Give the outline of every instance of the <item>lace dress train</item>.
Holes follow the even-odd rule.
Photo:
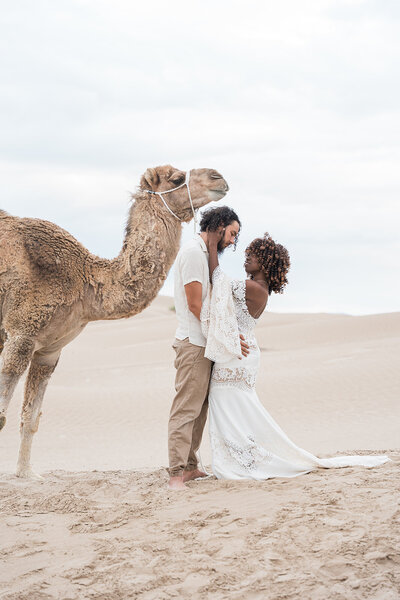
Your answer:
[[[215,362],[212,372],[209,394],[209,426],[212,455],[212,469],[218,479],[252,479],[261,480],[273,477],[294,477],[321,468],[357,466],[375,467],[391,459],[385,456],[344,456],[321,459],[295,445],[269,414],[257,397],[255,386],[260,360],[260,351],[253,333],[256,321],[248,311],[245,299],[245,281],[230,281],[218,266],[213,275],[213,289],[211,297],[205,304],[202,311],[203,330],[207,338],[206,356]],[[240,359],[239,333],[243,334],[250,347],[249,355]]]

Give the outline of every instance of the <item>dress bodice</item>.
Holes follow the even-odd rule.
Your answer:
[[[230,362],[234,357],[243,367],[240,339],[241,333],[251,349],[258,349],[253,330],[257,321],[250,315],[246,303],[246,282],[242,280],[232,280],[218,267],[213,271],[212,282],[212,291],[203,303],[201,314],[202,331],[207,341],[205,352],[205,356],[216,363],[223,363]]]
[[[243,334],[245,337],[254,336],[253,330],[257,324],[257,320],[251,316],[248,310],[246,302],[246,284],[245,280],[231,280],[231,287],[234,305],[238,324],[239,332]]]
[[[239,387],[244,390],[248,390],[254,387],[258,369],[260,352],[253,331],[257,322],[249,313],[246,303],[246,280],[230,280],[218,266],[214,271],[212,280],[213,284],[211,308],[205,316],[209,316],[211,324],[209,330],[211,334],[207,338],[206,356],[214,361],[214,365],[211,380],[211,386],[218,386]],[[241,333],[249,347],[250,353],[246,356],[242,355],[239,336]],[[231,347],[234,343],[234,352]]]

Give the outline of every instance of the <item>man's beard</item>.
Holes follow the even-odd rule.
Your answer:
[[[218,243],[217,247],[217,251],[220,256],[224,251],[227,248],[224,246],[224,242],[222,238]]]

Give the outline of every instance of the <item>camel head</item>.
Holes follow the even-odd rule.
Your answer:
[[[164,199],[172,212],[183,221],[188,222],[193,218],[187,186],[185,184],[186,172],[168,165],[147,169],[140,181],[140,191],[147,190],[160,193],[166,192],[175,188],[180,188],[165,194]],[[223,197],[229,189],[227,182],[216,170],[212,169],[203,168],[201,169],[192,169],[190,172],[189,186],[194,209],[199,208],[213,201],[217,201]],[[161,203],[161,198],[158,197]]]

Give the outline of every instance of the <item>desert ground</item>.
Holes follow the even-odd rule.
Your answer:
[[[32,450],[32,467],[45,479],[32,482],[13,477],[19,444],[18,425],[24,382],[20,382],[9,410],[7,423],[0,435],[0,598],[7,600],[87,599],[119,599],[162,600],[171,598],[260,600],[301,599],[399,600],[400,596],[400,414],[399,389],[400,313],[355,317],[346,315],[265,313],[256,330],[263,357],[257,385],[260,400],[295,443],[321,457],[347,453],[388,454],[392,460],[377,469],[354,468],[321,470],[293,479],[276,479],[263,482],[206,480],[191,482],[182,494],[167,489],[167,424],[174,383],[172,342],[176,323],[171,298],[160,297],[143,313],[129,320],[93,323],[65,349],[46,394],[41,422]],[[210,451],[206,432],[201,454],[205,465],[210,465]]]

